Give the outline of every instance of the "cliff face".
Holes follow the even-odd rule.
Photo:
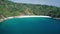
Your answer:
[[[55,17],[60,17],[60,8],[58,7],[45,5],[40,5],[36,4],[38,5],[32,4],[26,4],[20,3],[16,3],[6,0],[0,0],[0,17],[1,19],[3,15],[5,17],[13,16],[24,15],[48,15],[50,10],[51,12],[52,10],[51,14],[52,13],[51,15]],[[1,15],[2,15],[2,16],[1,16]]]

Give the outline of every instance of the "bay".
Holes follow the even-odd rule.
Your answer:
[[[0,28],[1,34],[60,34],[60,20],[58,20],[50,18],[46,18],[38,17],[28,17],[30,18],[26,17],[28,18],[17,18],[9,19],[5,21],[0,24],[1,27]]]

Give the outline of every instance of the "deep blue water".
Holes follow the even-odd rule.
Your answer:
[[[58,20],[50,18],[43,18],[39,17],[41,18],[35,17],[33,18],[16,18],[10,19],[5,21],[0,24],[0,28],[1,34],[60,34],[60,20]]]

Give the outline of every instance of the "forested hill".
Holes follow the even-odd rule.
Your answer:
[[[5,17],[13,16],[24,15],[49,15],[55,17],[60,17],[60,8],[58,7],[45,5],[32,4],[26,4],[20,3],[16,3],[6,0],[0,0],[0,18]]]

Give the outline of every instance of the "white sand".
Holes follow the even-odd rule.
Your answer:
[[[1,22],[8,19],[17,18],[22,18],[33,17],[41,17],[48,18],[52,18],[49,16],[36,16],[32,15],[34,16],[17,16],[9,17],[2,19],[0,19],[0,23]]]
[[[22,18],[33,17],[40,17],[51,18],[50,16],[17,16],[14,18]]]
[[[4,19],[6,19],[17,18],[22,18],[33,17],[41,17],[48,18],[52,18],[49,16],[14,16],[12,17],[8,17]]]

